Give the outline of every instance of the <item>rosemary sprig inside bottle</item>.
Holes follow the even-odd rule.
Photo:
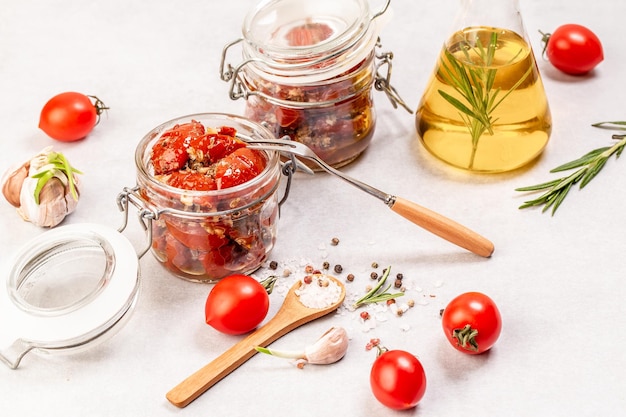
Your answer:
[[[441,76],[444,82],[453,87],[463,100],[457,98],[442,90],[438,90],[439,94],[460,112],[460,117],[468,129],[472,140],[472,148],[468,168],[472,170],[480,137],[486,132],[493,135],[493,124],[498,120],[493,118],[493,113],[500,104],[506,99],[508,95],[519,87],[532,72],[531,66],[523,75],[505,94],[498,98],[501,91],[500,87],[493,89],[497,72],[494,62],[495,55],[498,47],[498,33],[494,31],[491,35],[487,46],[483,45],[481,39],[477,37],[474,44],[466,40],[462,41],[458,47],[463,53],[466,64],[458,60],[448,48],[444,48],[444,57],[441,61]],[[522,51],[521,49],[507,64],[514,61]]]
[[[397,298],[402,296],[405,294],[402,292],[394,293],[392,294],[387,292],[391,286],[389,283],[385,288],[381,290],[381,289],[386,282],[391,270],[390,266],[384,270],[383,274],[375,286],[362,297],[357,300],[353,305],[355,309],[361,306],[366,304],[375,303]]]
[[[536,199],[527,201],[518,208],[522,209],[537,206],[543,206],[542,213],[552,208],[552,216],[556,211],[574,185],[580,182],[579,189],[583,189],[602,169],[610,157],[614,155],[618,159],[626,146],[626,134],[615,134],[611,137],[619,141],[611,146],[602,147],[591,151],[577,159],[559,166],[551,170],[551,173],[566,171],[579,168],[569,175],[554,180],[531,186],[517,188],[516,191],[526,192],[527,191],[546,191]],[[616,130],[626,130],[626,121],[618,121],[614,122],[602,122],[591,125],[600,128]]]

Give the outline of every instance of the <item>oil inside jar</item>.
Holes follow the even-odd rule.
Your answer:
[[[502,172],[519,168],[537,157],[547,145],[551,131],[551,117],[542,81],[530,46],[517,34],[508,30],[485,27],[471,27],[455,33],[444,46],[434,72],[416,113],[416,128],[421,141],[429,152],[445,162],[466,170],[481,172]]]

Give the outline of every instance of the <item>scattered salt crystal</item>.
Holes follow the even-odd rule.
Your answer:
[[[398,307],[397,303],[394,303],[390,305],[390,309],[393,314],[396,315],[398,314]]]
[[[283,296],[287,293],[288,289],[288,287],[281,285],[279,286],[275,286],[274,290],[280,295],[284,295]]]
[[[410,329],[411,328],[410,325],[406,324],[402,324],[400,327],[400,329],[404,332],[408,332]]]
[[[437,288],[439,288],[443,286],[444,282],[442,280],[438,280],[434,283],[434,287]]]
[[[410,308],[408,304],[406,303],[402,303],[398,308],[398,310],[402,312],[402,313],[406,313],[409,309]]]
[[[383,322],[387,321],[388,319],[388,315],[384,312],[379,312],[374,315],[376,321]]]
[[[368,332],[371,330],[376,328],[377,324],[376,320],[372,319],[364,321],[361,322],[361,330],[364,332]]]

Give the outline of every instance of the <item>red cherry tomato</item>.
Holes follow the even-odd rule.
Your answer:
[[[206,323],[223,333],[236,335],[246,333],[257,327],[267,315],[269,308],[269,297],[266,289],[259,281],[247,275],[235,274],[221,279],[213,288],[206,299],[205,312]]]
[[[396,410],[403,410],[415,407],[423,397],[426,389],[426,377],[425,372],[421,363],[415,356],[408,352],[401,350],[390,350],[379,355],[373,365],[370,374],[370,381],[371,389],[374,395],[383,405]]]
[[[586,74],[598,65],[604,59],[603,48],[599,38],[589,29],[583,26],[575,24],[566,24],[559,27],[551,34],[543,34],[544,52],[551,63],[558,69],[565,73],[573,75],[579,75]]]
[[[326,40],[332,36],[334,32],[331,27],[324,23],[306,23],[306,24],[292,28],[285,36],[289,45],[293,47],[298,47],[315,45]]]
[[[211,228],[200,224],[198,222],[188,221],[167,218],[164,220],[168,232],[185,246],[192,250],[207,252],[225,245],[230,241],[226,235],[227,225],[221,226],[217,224],[211,224]]]
[[[208,191],[217,189],[217,185],[215,179],[202,173],[197,172],[173,171],[163,178],[164,182],[173,187],[183,189],[199,191]]]
[[[203,164],[209,164],[214,163],[225,157],[238,149],[246,146],[246,143],[236,137],[230,135],[218,133],[210,133],[189,142],[189,148],[194,149],[195,152],[204,157]]]
[[[277,121],[280,126],[284,128],[290,126],[295,125],[302,116],[301,115],[302,111],[294,109],[283,107],[277,107],[275,112]]]
[[[455,297],[444,309],[442,315],[442,326],[448,341],[459,351],[470,354],[478,354],[489,350],[496,342],[501,332],[502,324],[500,312],[492,299],[480,292],[468,292]]]
[[[246,147],[237,149],[233,152],[218,161],[215,165],[215,179],[218,189],[230,188],[249,181],[260,174],[266,166],[266,162],[262,154],[258,151]]]
[[[176,125],[164,132],[152,148],[151,162],[157,175],[170,173],[182,169],[190,158],[187,150],[190,141],[204,137],[205,133],[205,127],[199,122],[192,120],[190,122]]]
[[[90,96],[75,92],[66,92],[57,95],[50,99],[44,106],[41,112],[39,126],[47,135],[54,139],[61,141],[75,141],[86,137],[92,130],[99,120],[99,116],[103,111],[108,109],[101,100],[94,96]]]

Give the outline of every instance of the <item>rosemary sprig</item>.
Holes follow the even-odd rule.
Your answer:
[[[41,191],[47,182],[52,178],[61,175],[66,176],[69,186],[70,192],[74,200],[78,200],[78,195],[74,178],[74,174],[82,174],[82,172],[71,166],[65,156],[59,152],[50,152],[47,156],[47,164],[40,168],[36,173],[32,175],[32,178],[38,179],[34,192],[34,197],[36,204],[39,204]]]
[[[462,63],[445,47],[444,52],[445,59],[441,59],[441,75],[445,83],[453,87],[455,91],[461,95],[463,101],[456,98],[442,90],[438,90],[439,94],[460,112],[460,116],[469,131],[472,142],[472,150],[468,167],[472,170],[480,137],[486,132],[493,135],[493,124],[498,120],[493,118],[493,113],[512,91],[518,88],[532,72],[531,66],[518,81],[502,96],[498,99],[501,89],[494,89],[494,85],[497,69],[492,67],[498,43],[498,32],[493,32],[486,48],[478,37],[476,41],[476,45],[472,45],[465,40],[461,48],[467,62],[476,62],[472,55],[478,58],[478,63],[471,66]],[[522,51],[521,49],[509,62],[513,62]]]
[[[363,305],[367,304],[380,302],[385,301],[399,297],[403,296],[405,294],[403,292],[395,293],[391,294],[387,292],[391,287],[391,284],[388,284],[385,288],[381,290],[381,289],[386,282],[391,270],[390,266],[385,269],[383,274],[375,286],[362,297],[357,300],[353,305],[355,309]]]
[[[537,206],[543,206],[542,213],[552,208],[552,216],[556,211],[568,194],[571,189],[575,184],[579,183],[579,189],[583,189],[591,180],[597,176],[611,156],[615,155],[616,159],[620,156],[626,146],[626,134],[616,134],[611,137],[619,141],[611,146],[602,147],[591,151],[577,159],[561,165],[551,170],[551,173],[561,172],[579,168],[569,175],[554,180],[531,186],[517,188],[516,191],[526,192],[527,191],[546,191],[536,199],[527,201],[518,208],[522,209]],[[616,122],[603,122],[592,124],[593,127],[615,130],[626,130],[626,121],[618,121]]]

